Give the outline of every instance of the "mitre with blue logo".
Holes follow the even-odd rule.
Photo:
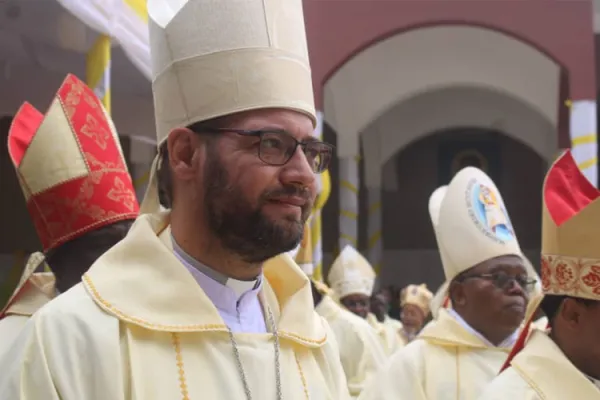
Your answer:
[[[437,309],[444,303],[450,282],[461,273],[487,260],[501,256],[512,255],[524,258],[502,197],[494,182],[482,171],[473,167],[466,167],[457,173],[448,186],[440,188],[433,193],[429,202],[430,215],[434,229],[446,280],[444,284],[436,294],[431,306],[433,314],[437,315]],[[530,269],[527,263],[525,268]]]

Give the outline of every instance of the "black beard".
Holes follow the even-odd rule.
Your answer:
[[[224,247],[236,253],[247,263],[261,263],[280,254],[295,249],[302,239],[304,225],[310,213],[310,201],[303,210],[300,222],[290,218],[277,221],[273,221],[263,214],[261,208],[269,199],[277,195],[295,195],[307,198],[308,194],[302,191],[296,186],[288,186],[277,191],[263,194],[254,208],[241,189],[229,180],[229,175],[218,157],[214,152],[208,156],[204,177],[206,210],[209,227]]]

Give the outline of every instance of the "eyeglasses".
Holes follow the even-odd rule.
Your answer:
[[[321,173],[327,169],[331,160],[334,147],[327,143],[316,140],[310,140],[303,142],[296,140],[292,135],[285,131],[281,130],[248,130],[224,128],[208,128],[204,127],[194,130],[193,125],[188,128],[197,133],[219,133],[230,132],[245,136],[258,137],[260,140],[258,147],[258,156],[260,160],[267,164],[275,166],[281,166],[286,164],[294,155],[298,147],[301,147],[314,173]]]
[[[344,299],[342,302],[343,305],[348,308],[357,308],[361,307],[362,308],[366,308],[370,307],[370,301],[368,300],[345,299]]]
[[[495,272],[493,273],[487,274],[469,275],[464,277],[459,281],[465,281],[469,279],[483,279],[491,281],[496,287],[501,289],[505,289],[514,281],[523,289],[528,291],[532,289],[534,284],[537,282],[535,279],[531,279],[525,275],[520,275],[516,276],[510,275],[504,272]]]

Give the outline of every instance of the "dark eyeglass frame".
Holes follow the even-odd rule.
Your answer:
[[[515,282],[523,289],[527,291],[532,290],[533,286],[537,281],[536,279],[532,279],[526,276],[525,279],[520,279],[523,277],[517,276],[512,276],[503,272],[493,272],[495,273],[477,274],[469,275],[462,277],[457,281],[462,282],[472,279],[482,279],[487,280],[493,283],[497,288],[502,289],[506,289],[510,283]],[[499,276],[504,278],[499,278]]]
[[[206,133],[224,133],[229,132],[248,137],[258,137],[260,140],[258,154],[260,160],[269,165],[278,166],[282,166],[289,162],[296,152],[298,147],[301,147],[309,162],[311,161],[307,153],[307,147],[319,146],[315,149],[324,161],[318,165],[312,164],[313,173],[319,174],[325,171],[329,166],[333,154],[334,146],[325,142],[317,140],[306,141],[306,142],[299,141],[289,133],[283,130],[268,129],[254,130],[249,130],[230,128],[217,128],[201,126],[196,128],[193,124],[187,127],[194,132],[199,134]],[[294,142],[294,146],[282,152],[282,162],[274,162],[271,160],[266,160],[263,154],[263,137],[268,134],[282,135]]]
[[[370,299],[363,299],[357,300],[353,299],[349,300],[345,299],[341,301],[343,305],[349,308],[354,307],[368,307],[372,304],[371,303]]]

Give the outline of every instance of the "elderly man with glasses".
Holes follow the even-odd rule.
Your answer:
[[[362,392],[360,400],[413,400],[474,399],[497,374],[517,337],[526,311],[530,290],[535,282],[530,265],[523,256],[499,191],[489,177],[479,169],[468,167],[459,171],[448,186],[437,189],[430,198],[429,208],[447,281],[438,292],[432,302],[432,310],[436,318],[419,333],[416,339],[395,354],[380,375]],[[441,309],[443,303],[452,305]]]

